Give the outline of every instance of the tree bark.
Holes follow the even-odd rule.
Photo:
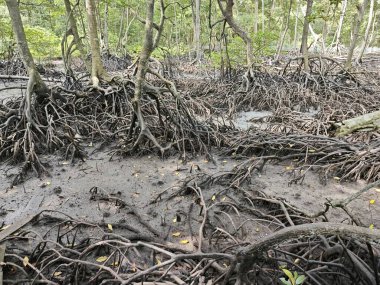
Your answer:
[[[275,60],[279,60],[278,59],[282,50],[286,35],[289,28],[289,24],[291,12],[292,7],[293,3],[293,0],[290,0],[287,16],[285,17],[284,18],[284,22],[285,22],[283,31],[282,32],[278,45],[276,53]]]
[[[297,49],[298,43],[298,22],[300,6],[300,0],[295,0],[297,1],[297,5],[296,16],[294,30],[294,49]]]
[[[369,129],[373,130],[374,129],[380,129],[380,111],[377,111],[370,113],[343,121],[342,123],[337,124],[338,128],[335,135],[339,137],[347,135],[353,132],[358,130]]]
[[[309,23],[309,18],[312,12],[313,0],[307,0],[307,5],[304,20],[303,31],[302,36],[301,51],[303,56],[304,62],[304,71],[309,72],[308,50],[308,43],[309,27],[310,21]]]
[[[368,47],[369,41],[370,32],[373,24],[374,16],[374,10],[375,0],[371,0],[367,26],[365,32],[363,43],[358,56],[356,60],[357,63],[361,63],[362,59],[364,53],[366,48]]]
[[[109,47],[108,30],[108,15],[109,11],[108,6],[108,1],[105,1],[104,19],[103,27],[104,45],[104,50],[108,55],[109,51]]]
[[[82,59],[85,64],[86,67],[89,72],[91,71],[91,66],[88,60],[87,59],[87,55],[85,49],[85,48],[81,39],[78,32],[76,21],[73,14],[73,9],[72,11],[70,0],[64,0],[65,7],[66,11],[66,15],[68,19],[68,23],[69,27],[68,30],[67,35],[71,34],[73,36],[73,40],[80,54],[81,59]],[[64,53],[63,51],[63,56],[65,57]]]
[[[254,2],[254,31],[255,35],[257,34],[258,30],[258,17],[259,13],[258,15],[259,5],[259,0],[253,0]]]
[[[233,7],[234,3],[233,0],[226,0],[226,6],[227,7],[223,8],[222,0],[218,0],[218,4],[221,11],[225,19],[234,32],[245,42],[247,51],[247,62],[249,66],[251,66],[253,62],[253,51],[252,40],[244,30],[239,26],[237,24],[234,20],[233,13]]]
[[[195,60],[200,60],[202,55],[201,48],[201,15],[200,17],[201,9],[201,0],[194,0],[194,9],[193,9],[195,13],[194,18],[194,40],[195,56]]]
[[[345,68],[347,69],[351,68],[352,64],[352,60],[354,51],[356,46],[360,31],[360,27],[364,17],[366,7],[368,3],[368,0],[364,0],[362,3],[357,6],[358,10],[354,20],[353,27],[353,34],[352,38],[347,57],[345,64]]]
[[[341,12],[339,22],[336,34],[336,39],[335,44],[337,48],[337,51],[339,51],[339,47],[341,40],[341,33],[343,25],[344,19],[346,13],[347,5],[348,0],[344,0],[342,1],[342,5]]]
[[[99,84],[100,78],[106,81],[110,81],[110,78],[104,68],[101,60],[100,47],[97,29],[96,13],[96,9],[95,5],[94,0],[86,0],[86,6],[88,26],[88,35],[90,40],[92,65],[91,72],[91,81],[93,85],[97,87]]]
[[[47,86],[42,80],[41,76],[37,70],[31,53],[29,49],[23,25],[19,8],[18,0],[6,0],[6,4],[8,9],[11,20],[13,32],[16,39],[19,50],[24,64],[27,70],[29,76],[28,93],[30,97],[34,91],[37,96],[47,97],[50,91]],[[31,97],[25,99],[30,102],[31,102]]]

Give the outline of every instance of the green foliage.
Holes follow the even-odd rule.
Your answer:
[[[283,278],[285,277],[280,278],[280,281],[285,285],[302,285],[306,279],[306,276],[304,275],[298,275],[298,272],[294,271],[293,273],[290,271],[284,268],[282,268],[282,270],[287,277],[289,279]]]
[[[253,42],[253,50],[255,57],[267,56],[272,55],[276,52],[276,45],[278,38],[278,33],[268,31],[264,33],[260,31],[252,36]]]
[[[13,42],[12,35],[12,31],[11,26],[9,21],[10,20],[0,16],[0,27],[1,25],[0,32],[0,57],[5,57],[9,55],[8,53],[11,53],[13,49],[12,46]]]
[[[32,55],[36,58],[47,58],[58,57],[61,55],[60,48],[60,39],[55,35],[51,32],[41,27],[32,27],[27,25],[25,28],[25,32]]]

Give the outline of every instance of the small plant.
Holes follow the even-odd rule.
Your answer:
[[[283,268],[282,270],[288,278],[288,280],[287,281],[285,277],[280,278],[280,281],[285,285],[299,285],[303,284],[306,279],[306,276],[304,275],[298,275],[298,272],[294,271],[292,274],[292,272],[288,270]]]

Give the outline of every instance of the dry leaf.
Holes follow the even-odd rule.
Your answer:
[[[188,244],[189,242],[189,240],[182,240],[178,243],[183,244]]]
[[[23,259],[23,264],[25,268],[29,263],[29,259],[26,255]]]
[[[180,232],[176,232],[171,235],[174,237],[178,237],[182,234]]]
[[[286,166],[286,170],[293,170],[293,167],[291,166]]]
[[[372,230],[374,229],[374,224],[370,224],[369,228]]]
[[[214,194],[211,199],[213,201],[215,201],[216,197]]]
[[[111,224],[109,224],[107,225],[109,230],[112,232],[113,230],[113,228]]]
[[[162,264],[161,263],[160,259],[156,257],[156,264],[158,265]]]
[[[97,258],[96,261],[100,263],[101,263],[107,260],[109,258],[106,256],[101,256]]]
[[[332,178],[336,180],[337,180],[337,181],[341,179],[341,178],[336,176]]]
[[[176,223],[177,222],[177,218],[176,217],[173,219],[173,223]]]
[[[63,273],[59,271],[55,272],[54,273],[55,278],[56,277],[61,275]]]

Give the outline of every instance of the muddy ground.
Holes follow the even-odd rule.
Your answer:
[[[154,269],[180,252],[192,253],[219,254],[222,258],[212,256],[215,271],[208,275],[208,264],[199,272],[200,279],[209,278],[217,285],[221,273],[229,278],[229,271],[234,265],[225,262],[223,254],[240,252],[235,250],[267,239],[281,228],[324,221],[341,223],[347,226],[354,223],[363,225],[365,230],[380,227],[380,188],[373,188],[353,201],[345,208],[330,209],[327,213],[315,215],[325,209],[325,203],[341,201],[363,189],[367,183],[360,179],[355,182],[342,181],[335,173],[319,172],[324,164],[301,167],[303,161],[308,164],[309,143],[303,160],[303,145],[290,149],[296,159],[270,159],[260,171],[254,168],[248,180],[238,185],[230,184],[239,164],[252,157],[269,155],[261,151],[244,151],[235,154],[237,144],[218,144],[219,139],[225,135],[248,149],[272,127],[279,123],[278,132],[286,136],[289,122],[272,120],[277,116],[283,120],[280,105],[269,109],[266,103],[276,102],[276,90],[269,89],[266,74],[262,74],[263,95],[270,91],[274,99],[266,98],[259,109],[254,102],[256,90],[250,94],[251,106],[244,100],[223,100],[235,97],[244,98],[245,94],[228,87],[235,83],[228,82],[224,90],[213,89],[212,83],[197,86],[196,79],[184,93],[191,109],[197,109],[193,116],[202,123],[206,122],[216,129],[223,129],[215,141],[208,156],[195,153],[208,153],[199,146],[183,161],[179,153],[163,158],[152,148],[145,148],[143,156],[120,156],[124,136],[111,142],[100,139],[89,140],[95,135],[75,136],[64,142],[76,141],[86,154],[82,160],[80,151],[72,162],[65,160],[61,150],[53,154],[37,155],[51,175],[38,176],[30,170],[23,183],[13,186],[12,182],[22,172],[23,164],[10,164],[11,157],[0,165],[0,230],[0,241],[2,236],[16,263],[25,265],[25,257],[30,257],[32,264],[40,264],[46,278],[69,285],[72,280],[103,279],[99,264],[107,264],[109,273],[113,267],[124,278],[139,279],[138,275],[149,267]],[[327,104],[322,97],[310,103],[299,97],[289,99],[287,90],[280,90],[289,101],[285,114],[295,122],[292,127],[301,134],[307,133],[320,134],[312,123],[309,128],[305,122],[320,122],[328,133],[326,120],[332,121],[328,115],[333,104],[339,105],[341,119],[348,115],[353,107],[338,104],[346,97],[338,97]],[[292,269],[301,272],[295,257],[302,257],[311,243],[317,246],[309,252],[311,260],[332,259],[332,281],[336,272],[335,263],[346,264],[345,256],[338,262],[331,256],[322,256],[321,252],[327,252],[337,244],[346,247],[352,246],[351,242],[336,235],[328,237],[331,247],[323,235],[314,241],[302,236],[297,237],[302,249],[285,253]],[[6,101],[24,94],[22,90],[1,88],[24,85],[25,81],[0,84],[0,100]],[[198,279],[191,274],[198,268],[196,258],[185,265],[178,261],[173,273],[183,272],[182,280]],[[273,270],[272,283],[283,277],[281,251],[290,244],[275,249],[280,253],[277,265],[262,266],[262,275]],[[114,247],[115,240],[127,242],[136,250],[126,256],[120,253],[124,245]],[[23,276],[23,268],[17,272],[12,265],[7,268],[7,279],[14,280]],[[74,270],[68,266],[72,263],[89,265],[82,267],[83,279],[77,279],[78,267]],[[355,247],[364,248],[364,244],[357,243],[350,250],[357,253],[358,259],[352,258],[354,265],[358,262],[361,252]],[[367,177],[369,181],[374,181],[375,174],[368,177],[363,172],[354,177]],[[295,179],[300,170],[306,171],[304,179]],[[146,241],[149,246],[141,251],[138,243]],[[359,281],[363,273],[358,265],[356,277]],[[295,109],[298,98],[306,105]],[[83,259],[73,261],[72,251]],[[6,235],[8,228],[16,225],[16,230]],[[120,263],[108,259],[121,255]],[[45,258],[58,261],[45,265]],[[363,260],[371,264],[368,253]],[[284,145],[269,143],[269,148]],[[347,148],[337,146],[337,153]],[[130,120],[126,117],[119,124],[124,124]],[[82,118],[92,117],[91,111]],[[309,261],[305,259],[304,268],[308,267]],[[372,158],[366,156],[364,165]],[[203,96],[198,98],[197,87]],[[75,127],[77,118],[70,123]],[[109,125],[108,120],[98,123]],[[193,91],[195,100],[190,100]],[[152,276],[161,272],[157,269]],[[62,251],[50,254],[57,249]],[[319,246],[327,248],[320,251]]]
[[[184,164],[177,156],[163,159],[154,154],[141,157],[111,157],[112,151],[105,150],[90,154],[84,162],[78,161],[73,165],[57,156],[46,156],[42,159],[50,162],[51,177],[35,178],[32,173],[26,183],[10,188],[10,183],[19,170],[19,166],[2,164],[0,168],[0,181],[1,197],[0,204],[2,225],[9,225],[33,214],[42,209],[58,210],[76,219],[96,224],[122,224],[131,222],[115,203],[108,201],[100,201],[92,200],[90,190],[96,186],[99,192],[119,198],[134,206],[151,225],[159,231],[166,231],[171,227],[177,227],[173,220],[177,214],[181,215],[181,211],[187,211],[190,204],[194,202],[194,197],[180,194],[168,201],[163,198],[176,193],[186,180],[199,173],[204,173],[214,176],[230,170],[239,162],[215,154],[215,164],[201,156]],[[275,164],[268,164],[261,174],[254,174],[247,189],[263,191],[267,196],[281,198],[309,214],[317,213],[322,210],[326,201],[344,199],[358,191],[367,184],[363,181],[342,183],[336,179],[332,179],[325,185],[321,183],[318,175],[312,171],[308,172],[303,183],[288,185],[292,175],[292,161]],[[379,189],[372,189],[349,205],[350,211],[366,225],[380,226]],[[222,190],[219,184],[203,190],[205,196],[209,198],[216,194],[216,200],[223,200],[226,196],[235,197],[234,190],[230,189],[222,195],[217,194]],[[344,212],[336,210],[329,213],[329,221],[342,222],[347,221],[347,216]],[[96,149],[88,147],[87,152],[91,153]],[[376,200],[375,204],[370,204],[369,200]],[[164,202],[160,202],[161,192]],[[249,240],[254,237],[246,236]]]

